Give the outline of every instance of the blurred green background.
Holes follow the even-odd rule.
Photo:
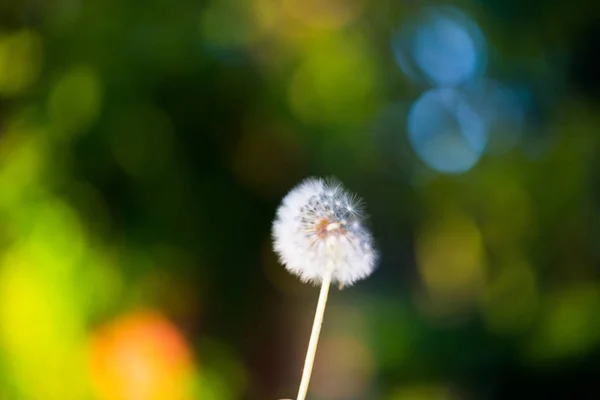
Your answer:
[[[0,400],[275,400],[296,395],[318,291],[287,273],[272,253],[270,226],[281,198],[304,177],[334,175],[365,199],[381,260],[375,274],[351,288],[331,293],[309,395],[310,399],[452,400],[542,398],[579,399],[600,397],[594,377],[600,376],[600,196],[599,191],[600,7],[589,1],[460,0],[455,2],[368,0],[210,0],[206,1],[0,0]]]

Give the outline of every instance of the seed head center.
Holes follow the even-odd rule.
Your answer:
[[[319,239],[324,239],[331,235],[340,234],[344,234],[344,229],[341,223],[337,221],[332,221],[327,218],[323,218],[316,224],[315,228],[316,234]]]

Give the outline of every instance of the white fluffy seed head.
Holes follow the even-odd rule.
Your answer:
[[[370,275],[375,266],[377,255],[373,247],[373,238],[362,222],[361,199],[346,191],[341,184],[334,180],[325,181],[317,178],[309,178],[298,185],[287,194],[279,208],[273,226],[273,233],[274,248],[288,271],[300,277],[302,281],[319,284],[322,280],[327,268],[333,268],[332,281],[348,286]]]

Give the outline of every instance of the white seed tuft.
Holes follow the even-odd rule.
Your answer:
[[[338,181],[326,181],[316,178],[309,178],[298,185],[287,194],[279,208],[273,226],[274,248],[288,271],[300,277],[303,281],[317,284],[321,282],[328,266],[333,267],[332,280],[345,286],[349,286],[371,274],[375,267],[377,255],[374,249],[372,236],[362,223],[360,210],[362,201],[356,196],[346,191]]]

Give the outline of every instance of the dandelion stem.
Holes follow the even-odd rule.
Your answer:
[[[315,357],[319,337],[323,320],[325,308],[327,301],[333,270],[333,266],[329,264],[323,277],[320,293],[314,320],[308,348],[307,352],[300,385],[297,400],[305,400],[308,389],[310,379]]]

